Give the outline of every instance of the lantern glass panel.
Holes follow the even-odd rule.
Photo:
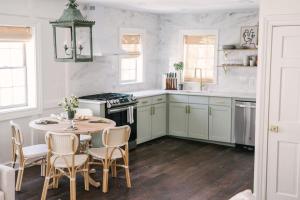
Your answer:
[[[76,57],[79,59],[91,58],[91,28],[89,27],[75,27],[76,41]]]
[[[66,59],[71,59],[73,58],[72,49],[72,28],[70,27],[57,27],[55,28],[56,32],[56,46],[57,58]]]

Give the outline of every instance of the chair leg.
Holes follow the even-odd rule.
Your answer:
[[[46,165],[45,160],[40,161],[42,162],[41,165],[41,175],[43,178],[46,174]]]
[[[55,170],[55,175],[54,173],[55,178],[53,178],[53,188],[57,189],[59,185],[59,176],[60,174],[58,170]]]
[[[117,165],[116,167],[117,163],[115,159],[112,163],[111,167],[112,173],[112,177],[117,177]]]
[[[126,156],[124,157],[125,171],[127,186],[129,188],[131,188],[131,182],[129,168],[128,161],[128,157]]]
[[[25,161],[20,161],[20,164],[18,172],[16,187],[16,191],[21,191],[21,188],[23,176],[25,164]]]
[[[17,158],[14,152],[12,160],[12,168],[15,168],[16,158]]]
[[[106,161],[103,166],[103,187],[102,189],[104,193],[108,192],[108,179],[109,167],[107,163],[109,162]]]
[[[85,169],[84,174],[84,180],[85,190],[88,191],[89,191],[89,172],[88,161],[85,165],[85,167],[84,171]]]
[[[51,169],[48,171],[47,172],[44,183],[42,194],[41,200],[46,200],[48,188],[49,188],[49,184],[51,177],[51,173],[52,169]]]
[[[73,174],[70,178],[70,200],[76,200],[76,175]]]

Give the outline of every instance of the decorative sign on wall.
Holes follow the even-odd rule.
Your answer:
[[[257,48],[258,42],[258,26],[244,26],[246,27],[241,27],[241,34],[240,43],[241,47],[246,48]]]

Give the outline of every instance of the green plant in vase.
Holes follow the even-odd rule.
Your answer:
[[[65,97],[63,101],[60,104],[59,102],[59,106],[63,107],[66,112],[67,112],[68,118],[69,120],[73,120],[75,116],[76,111],[76,108],[80,107],[79,106],[79,102],[77,97],[76,96],[72,96],[69,98]]]
[[[174,63],[174,68],[178,74],[178,81],[179,79],[178,83],[178,87],[181,91],[183,88],[182,79],[182,75],[184,67],[184,63],[181,61],[177,63]]]

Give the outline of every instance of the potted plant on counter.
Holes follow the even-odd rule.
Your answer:
[[[65,97],[63,101],[60,104],[59,102],[59,106],[62,106],[67,113],[68,119],[69,120],[73,120],[75,116],[76,110],[77,107],[78,109],[79,103],[78,98],[76,96],[72,96],[69,98]]]
[[[182,75],[184,67],[184,63],[181,61],[177,63],[174,63],[174,68],[176,71],[178,75],[177,78],[178,76],[178,87],[176,87],[180,90],[183,90]]]

